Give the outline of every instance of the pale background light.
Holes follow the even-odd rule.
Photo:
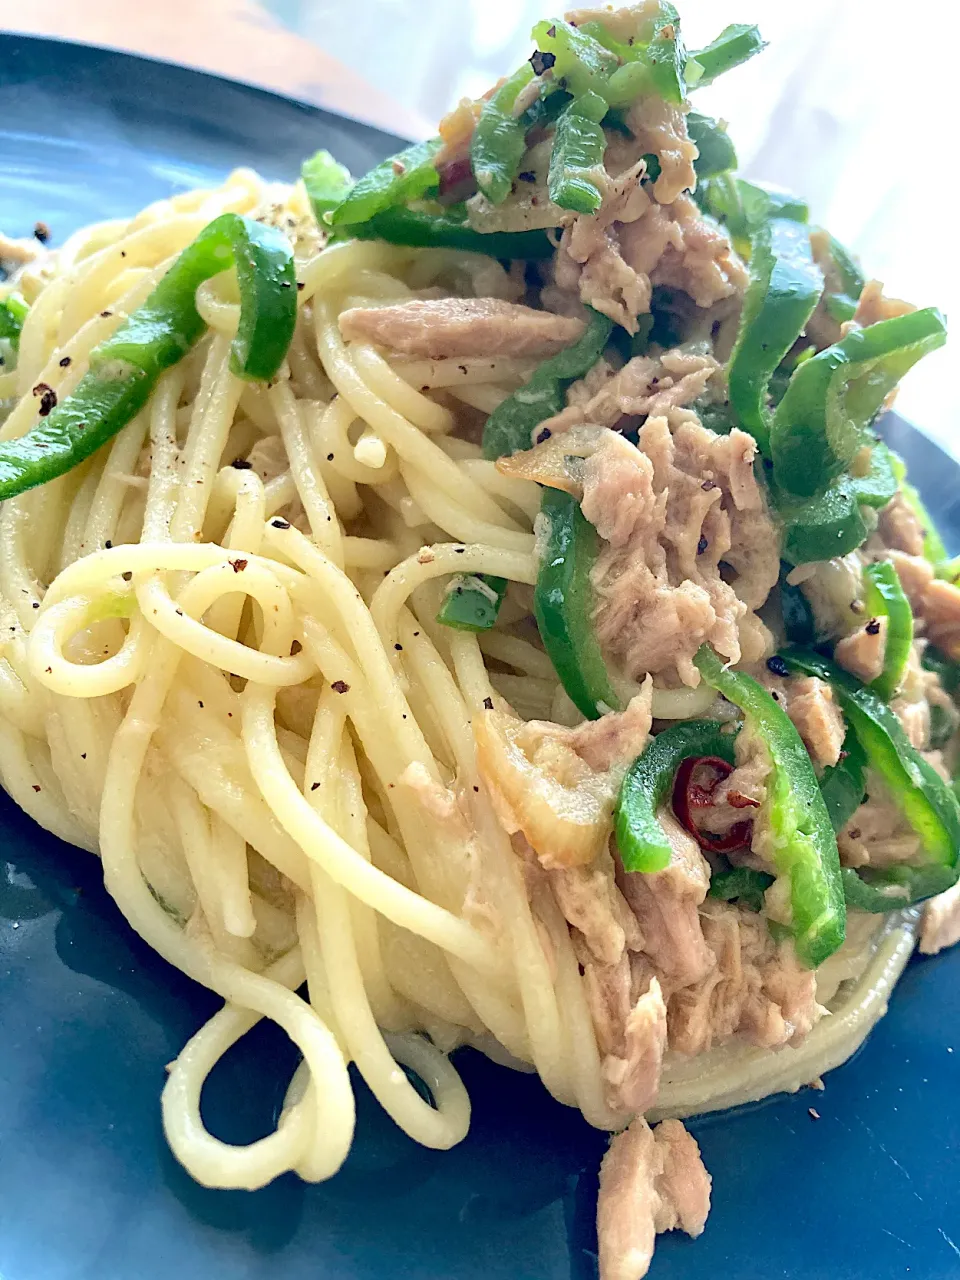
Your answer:
[[[814,217],[859,254],[868,272],[883,280],[889,292],[923,305],[935,304],[960,322],[960,260],[956,169],[958,112],[952,60],[960,30],[955,5],[942,0],[916,7],[898,0],[679,0],[685,38],[691,48],[706,42],[730,21],[756,21],[771,46],[759,57],[696,96],[698,106],[728,120],[746,174],[785,185],[808,197]],[[402,105],[433,121],[461,96],[477,94],[529,54],[529,30],[550,6],[541,0],[268,0],[268,7],[283,22],[349,64]],[[928,358],[906,381],[898,404],[901,411],[960,456],[960,396],[951,347]]]

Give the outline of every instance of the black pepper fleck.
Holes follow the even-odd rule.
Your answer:
[[[336,680],[331,683],[331,688],[339,694],[344,694],[349,691],[350,687],[344,680]]]
[[[709,541],[705,535],[701,535],[698,541],[697,552],[698,556],[704,554],[707,550],[709,546]]]
[[[524,171],[517,174],[518,180],[528,183],[536,183],[536,174],[531,171]]]
[[[39,414],[42,418],[48,416],[52,410],[57,404],[57,394],[49,385],[43,382],[38,382],[32,389],[33,395],[40,398]]]
[[[401,643],[397,642],[394,646],[395,650],[399,652],[403,651],[403,647]]]
[[[789,669],[786,663],[782,657],[778,655],[774,655],[767,660],[767,669],[774,675],[778,677],[784,678],[789,675]]]
[[[50,238],[51,232],[47,223],[38,220],[35,224],[33,233],[35,238],[42,244],[46,244]]]
[[[248,560],[243,558],[239,558],[229,562],[235,573],[241,573],[247,566]]]
[[[59,366],[63,368],[69,367],[72,361],[70,356],[63,356],[59,361]]]
[[[554,66],[556,61],[556,56],[550,52],[544,52],[537,49],[533,54],[529,60],[531,66],[536,76],[541,76],[548,70]]]
[[[277,517],[270,522],[272,526],[279,529],[287,529],[291,527],[289,522],[281,517]]]
[[[123,581],[127,582],[131,582],[133,576],[132,571],[124,571],[121,575]]]
[[[483,705],[486,710],[493,710],[493,700],[489,696],[484,698]]]
[[[320,781],[316,781],[311,784],[311,791],[314,791],[320,787]]]
[[[551,438],[552,433],[549,428],[544,428],[535,436],[535,444],[541,444]]]
[[[881,627],[880,622],[878,618],[872,618],[865,626],[865,630],[868,635],[874,636],[880,633]]]
[[[238,457],[231,464],[232,468],[238,470],[248,470],[252,469],[252,463],[248,460],[244,458]]]
[[[701,483],[701,489],[705,492],[710,492],[718,487],[717,483],[713,480],[708,479]]]

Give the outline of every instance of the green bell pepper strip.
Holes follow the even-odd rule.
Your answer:
[[[554,79],[576,96],[596,91],[609,102],[606,92],[610,75],[618,68],[619,62],[617,55],[603,45],[590,33],[560,20],[543,20],[535,25],[531,34],[539,51],[553,56],[552,73]]]
[[[742,710],[747,726],[766,744],[771,766],[763,807],[774,836],[774,860],[779,874],[788,877],[794,944],[800,962],[814,969],[838,949],[845,937],[845,909],[836,839],[807,750],[785,710],[762,685],[745,673],[726,669],[709,645],[702,645],[694,660],[705,681]]]
[[[707,720],[689,720],[676,723],[655,736],[628,770],[622,781],[614,814],[615,837],[625,871],[651,873],[663,870],[671,860],[671,845],[657,817],[658,812],[670,796],[676,773],[683,761],[692,757],[712,756],[722,759],[731,765],[735,763],[734,746],[736,735],[724,730],[722,722]]]
[[[548,190],[551,200],[560,207],[584,214],[595,213],[600,207],[603,197],[597,182],[603,172],[603,161],[606,148],[606,135],[599,122],[607,112],[607,104],[596,93],[590,93],[573,101],[562,111],[557,119],[548,172]]]
[[[534,71],[530,63],[526,63],[501,84],[483,104],[470,144],[471,165],[480,191],[494,204],[500,204],[510,193],[526,148],[526,124],[522,116],[514,116],[513,109],[518,96],[534,77]]]
[[[585,519],[575,497],[563,491],[546,488],[542,492],[541,513],[549,523],[549,533],[534,592],[534,612],[544,647],[568,696],[583,715],[590,719],[597,719],[608,711],[620,709],[622,701],[615,689],[598,641],[593,623],[594,596],[590,573],[598,555],[599,538],[594,526]]]
[[[913,617],[911,607],[902,587],[896,570],[889,560],[866,565],[863,574],[866,587],[865,600],[867,611],[873,616],[887,616],[888,622],[883,671],[868,687],[886,702],[893,697],[903,681],[913,642]]]
[[[19,292],[13,291],[0,300],[0,340],[6,340],[14,351],[18,349],[21,330],[29,310],[29,306]]]
[[[865,775],[867,758],[853,729],[847,728],[840,759],[837,764],[826,768],[820,780],[820,788],[834,831],[838,834],[850,819],[863,800],[866,788]]]
[[[658,12],[649,25],[649,34],[645,32],[631,45],[608,41],[623,63],[610,76],[604,95],[612,106],[625,105],[634,101],[642,94],[655,94],[670,103],[680,105],[685,98],[687,54],[681,37],[679,16],[673,5],[661,0]]]
[[[755,25],[731,24],[725,28],[713,42],[701,49],[690,53],[688,62],[687,81],[690,88],[702,88],[712,83],[717,77],[742,64],[767,47]]]
[[[782,490],[802,496],[813,496],[848,466],[859,450],[870,438],[870,427],[885,398],[903,376],[922,356],[943,345],[946,339],[946,325],[940,311],[931,308],[881,321],[853,332],[797,367],[773,417],[770,445],[776,483]]]
[[[360,239],[379,239],[402,246],[447,248],[483,254],[499,259],[546,259],[556,251],[543,230],[485,233],[476,231],[467,223],[465,205],[447,206],[442,212],[398,207],[386,209],[363,223],[352,225],[346,229],[350,236]]]
[[[181,360],[207,327],[196,308],[195,293],[200,284],[235,264],[240,294],[240,320],[231,351],[231,368],[238,376],[252,380],[271,380],[284,360],[296,323],[297,295],[293,253],[289,242],[278,230],[233,213],[224,213],[207,225],[183,251],[149,296],[113,334],[91,352],[89,368],[74,391],[24,436],[0,443],[0,501],[68,472],[120,431],[145,405],[161,373]]]
[[[824,306],[829,316],[839,323],[850,320],[855,314],[859,298],[866,282],[863,274],[856,262],[843,245],[834,236],[828,235],[829,254],[833,270],[828,276],[836,276],[837,289],[832,287],[834,280],[828,278],[828,288],[824,295]]]
[[[955,868],[960,850],[960,805],[949,786],[909,741],[895,713],[873,692],[851,675],[818,654],[805,650],[788,650],[781,655],[790,671],[819,677],[831,685],[846,719],[855,732],[870,766],[880,775],[907,822],[920,838],[928,862],[950,869]]]
[[[904,864],[881,871],[860,873],[851,868],[843,868],[842,875],[848,908],[876,914],[898,910],[946,891],[956,883],[956,872],[940,866],[916,867]],[[870,879],[865,879],[863,875],[870,875]]]
[[[805,223],[809,215],[809,208],[804,201],[789,191],[762,184],[752,183],[728,173],[723,173],[707,182],[701,195],[702,205],[709,214],[725,225],[735,239],[746,240],[766,221],[776,218]]]
[[[491,629],[495,624],[508,584],[506,579],[489,575],[458,575],[451,580],[441,607],[436,616],[436,622],[455,629],[476,632]]]
[[[434,158],[444,144],[439,137],[411,145],[399,153],[382,161],[356,182],[325,217],[325,222],[336,227],[364,223],[386,209],[418,200],[439,187],[439,175],[434,164]]]
[[[880,441],[873,443],[868,473],[860,478],[844,474],[820,494],[808,500],[800,500],[780,492],[771,484],[770,491],[783,527],[781,552],[784,559],[794,565],[842,556],[862,545],[871,531],[861,507],[880,508],[892,499],[898,489],[889,449]]]
[[[738,162],[736,151],[727,131],[714,118],[692,110],[686,116],[688,136],[697,146],[699,154],[693,165],[699,182],[703,182],[720,174],[736,168]]]
[[[329,151],[321,149],[304,161],[301,167],[301,176],[317,222],[326,229],[324,215],[339,205],[352,185],[350,172],[332,156]]]
[[[768,454],[773,415],[766,404],[771,375],[797,341],[825,288],[822,272],[813,260],[808,227],[791,219],[780,217],[764,220],[751,238],[750,281],[744,300],[738,336],[728,368],[729,399],[744,429],[754,436],[762,453]]]
[[[729,870],[715,872],[711,878],[709,895],[722,901],[738,901],[754,912],[760,912],[764,902],[764,893],[774,882],[774,877],[764,872],[748,867],[737,867]]]
[[[539,424],[563,409],[565,392],[570,383],[584,377],[599,359],[610,337],[613,321],[588,307],[590,319],[586,329],[576,343],[539,365],[527,383],[503,401],[488,418],[484,428],[482,445],[485,458],[493,460],[532,447],[534,431]]]

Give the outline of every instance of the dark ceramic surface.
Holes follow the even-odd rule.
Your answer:
[[[398,1132],[360,1088],[357,1142],[344,1170],[326,1186],[308,1187],[289,1176],[256,1193],[209,1191],[194,1185],[169,1154],[162,1138],[158,1102],[166,1064],[217,1002],[154,956],[128,929],[100,884],[98,863],[41,832],[3,796],[0,800],[0,1276],[5,1280],[313,1280],[590,1280],[595,1274],[593,1219],[601,1136],[547,1097],[537,1081],[501,1070],[467,1050],[457,1058],[474,1100],[474,1122],[468,1139],[450,1154],[423,1151]],[[702,1239],[662,1237],[650,1274],[656,1280],[685,1280],[722,1275],[744,1280],[946,1280],[960,1276],[960,953],[911,962],[885,1018],[856,1059],[828,1077],[826,1092],[800,1094],[691,1124],[714,1176],[714,1207]],[[0,227],[24,235],[43,217],[58,239],[90,219],[127,214],[170,191],[217,179],[235,164],[249,163],[271,177],[292,177],[303,155],[324,144],[357,171],[386,152],[392,139],[354,123],[221,80],[127,56],[0,35]],[[293,1062],[283,1036],[259,1030],[218,1068],[204,1099],[208,1123],[225,1138],[248,1141],[275,1118]],[[953,543],[960,550],[959,468],[906,424],[887,425]]]

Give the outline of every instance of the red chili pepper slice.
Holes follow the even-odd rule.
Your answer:
[[[674,811],[681,824],[697,841],[704,850],[726,853],[749,847],[752,836],[752,821],[735,823],[725,835],[714,835],[699,828],[693,820],[693,811],[712,807],[714,795],[718,787],[733,771],[733,765],[719,757],[689,757],[681,763],[676,774],[672,799]],[[694,773],[700,768],[713,769],[715,776],[713,782],[707,786],[693,781]],[[732,807],[757,807],[757,802],[736,792],[737,799],[729,798]]]

